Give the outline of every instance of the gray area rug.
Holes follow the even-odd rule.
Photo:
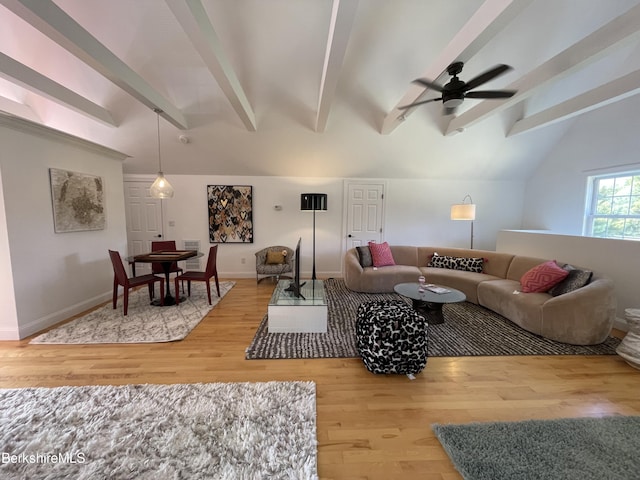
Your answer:
[[[140,480],[173,479],[317,479],[316,400],[314,382],[268,382],[264,383],[226,383],[167,385],[143,385],[34,388],[0,390],[0,451],[3,457],[0,467],[0,479],[135,479]]]
[[[518,422],[474,423],[463,425],[432,425],[433,430],[457,469],[465,480],[637,480],[640,476],[640,416],[619,416],[617,417],[561,419],[555,420],[533,420]]]
[[[117,308],[113,309],[111,302],[85,315],[51,330],[31,340],[30,344],[86,344],[170,342],[184,339],[217,304],[235,284],[235,282],[219,282],[221,298],[217,297],[215,287],[212,283],[212,305],[209,305],[204,282],[193,282],[191,296],[176,306],[159,307],[150,305],[147,287],[130,292],[129,300],[128,315],[123,316],[123,298],[119,296]]]
[[[621,341],[611,336],[602,344],[591,346],[577,346],[556,342],[525,331],[507,319],[483,307],[467,302],[444,305],[445,324],[428,326],[428,356],[433,357],[522,355],[616,355],[615,349]],[[355,326],[357,308],[360,303],[376,300],[408,300],[396,294],[366,294],[353,292],[347,289],[342,279],[329,279],[324,282],[328,306],[328,333],[268,333],[266,315],[262,321],[251,344],[246,351],[246,359],[310,358],[359,357],[356,345]]]

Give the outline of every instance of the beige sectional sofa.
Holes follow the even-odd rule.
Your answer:
[[[531,332],[556,341],[578,345],[591,345],[603,342],[610,333],[615,319],[616,301],[612,280],[595,272],[587,285],[570,292],[555,297],[547,293],[520,293],[520,279],[529,269],[548,260],[491,251],[434,247],[390,246],[396,265],[380,267],[362,267],[355,247],[347,251],[344,262],[344,278],[346,286],[353,291],[373,293],[393,292],[396,284],[406,282],[417,282],[419,275],[425,276],[427,282],[452,287],[465,293],[467,300],[492,310]],[[447,256],[485,259],[482,273],[431,267],[427,266],[434,254]]]

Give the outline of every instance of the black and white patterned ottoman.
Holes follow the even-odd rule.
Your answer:
[[[412,375],[421,372],[427,363],[427,330],[428,326],[424,318],[420,315],[409,305],[401,301],[373,301],[360,304],[357,311],[356,327],[357,347],[367,369],[373,373],[391,373]]]

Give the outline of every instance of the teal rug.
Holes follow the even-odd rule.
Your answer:
[[[531,420],[519,422],[474,423],[459,425],[432,424],[433,430],[457,469],[465,480],[640,480],[640,416],[614,416],[601,418],[582,418],[547,420]]]

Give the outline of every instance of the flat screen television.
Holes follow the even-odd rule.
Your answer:
[[[295,249],[294,258],[294,264],[293,279],[289,286],[284,290],[290,292],[291,292],[293,296],[300,298],[305,299],[301,292],[301,287],[307,282],[301,282],[300,275],[300,256],[301,238],[298,239],[297,245]]]

